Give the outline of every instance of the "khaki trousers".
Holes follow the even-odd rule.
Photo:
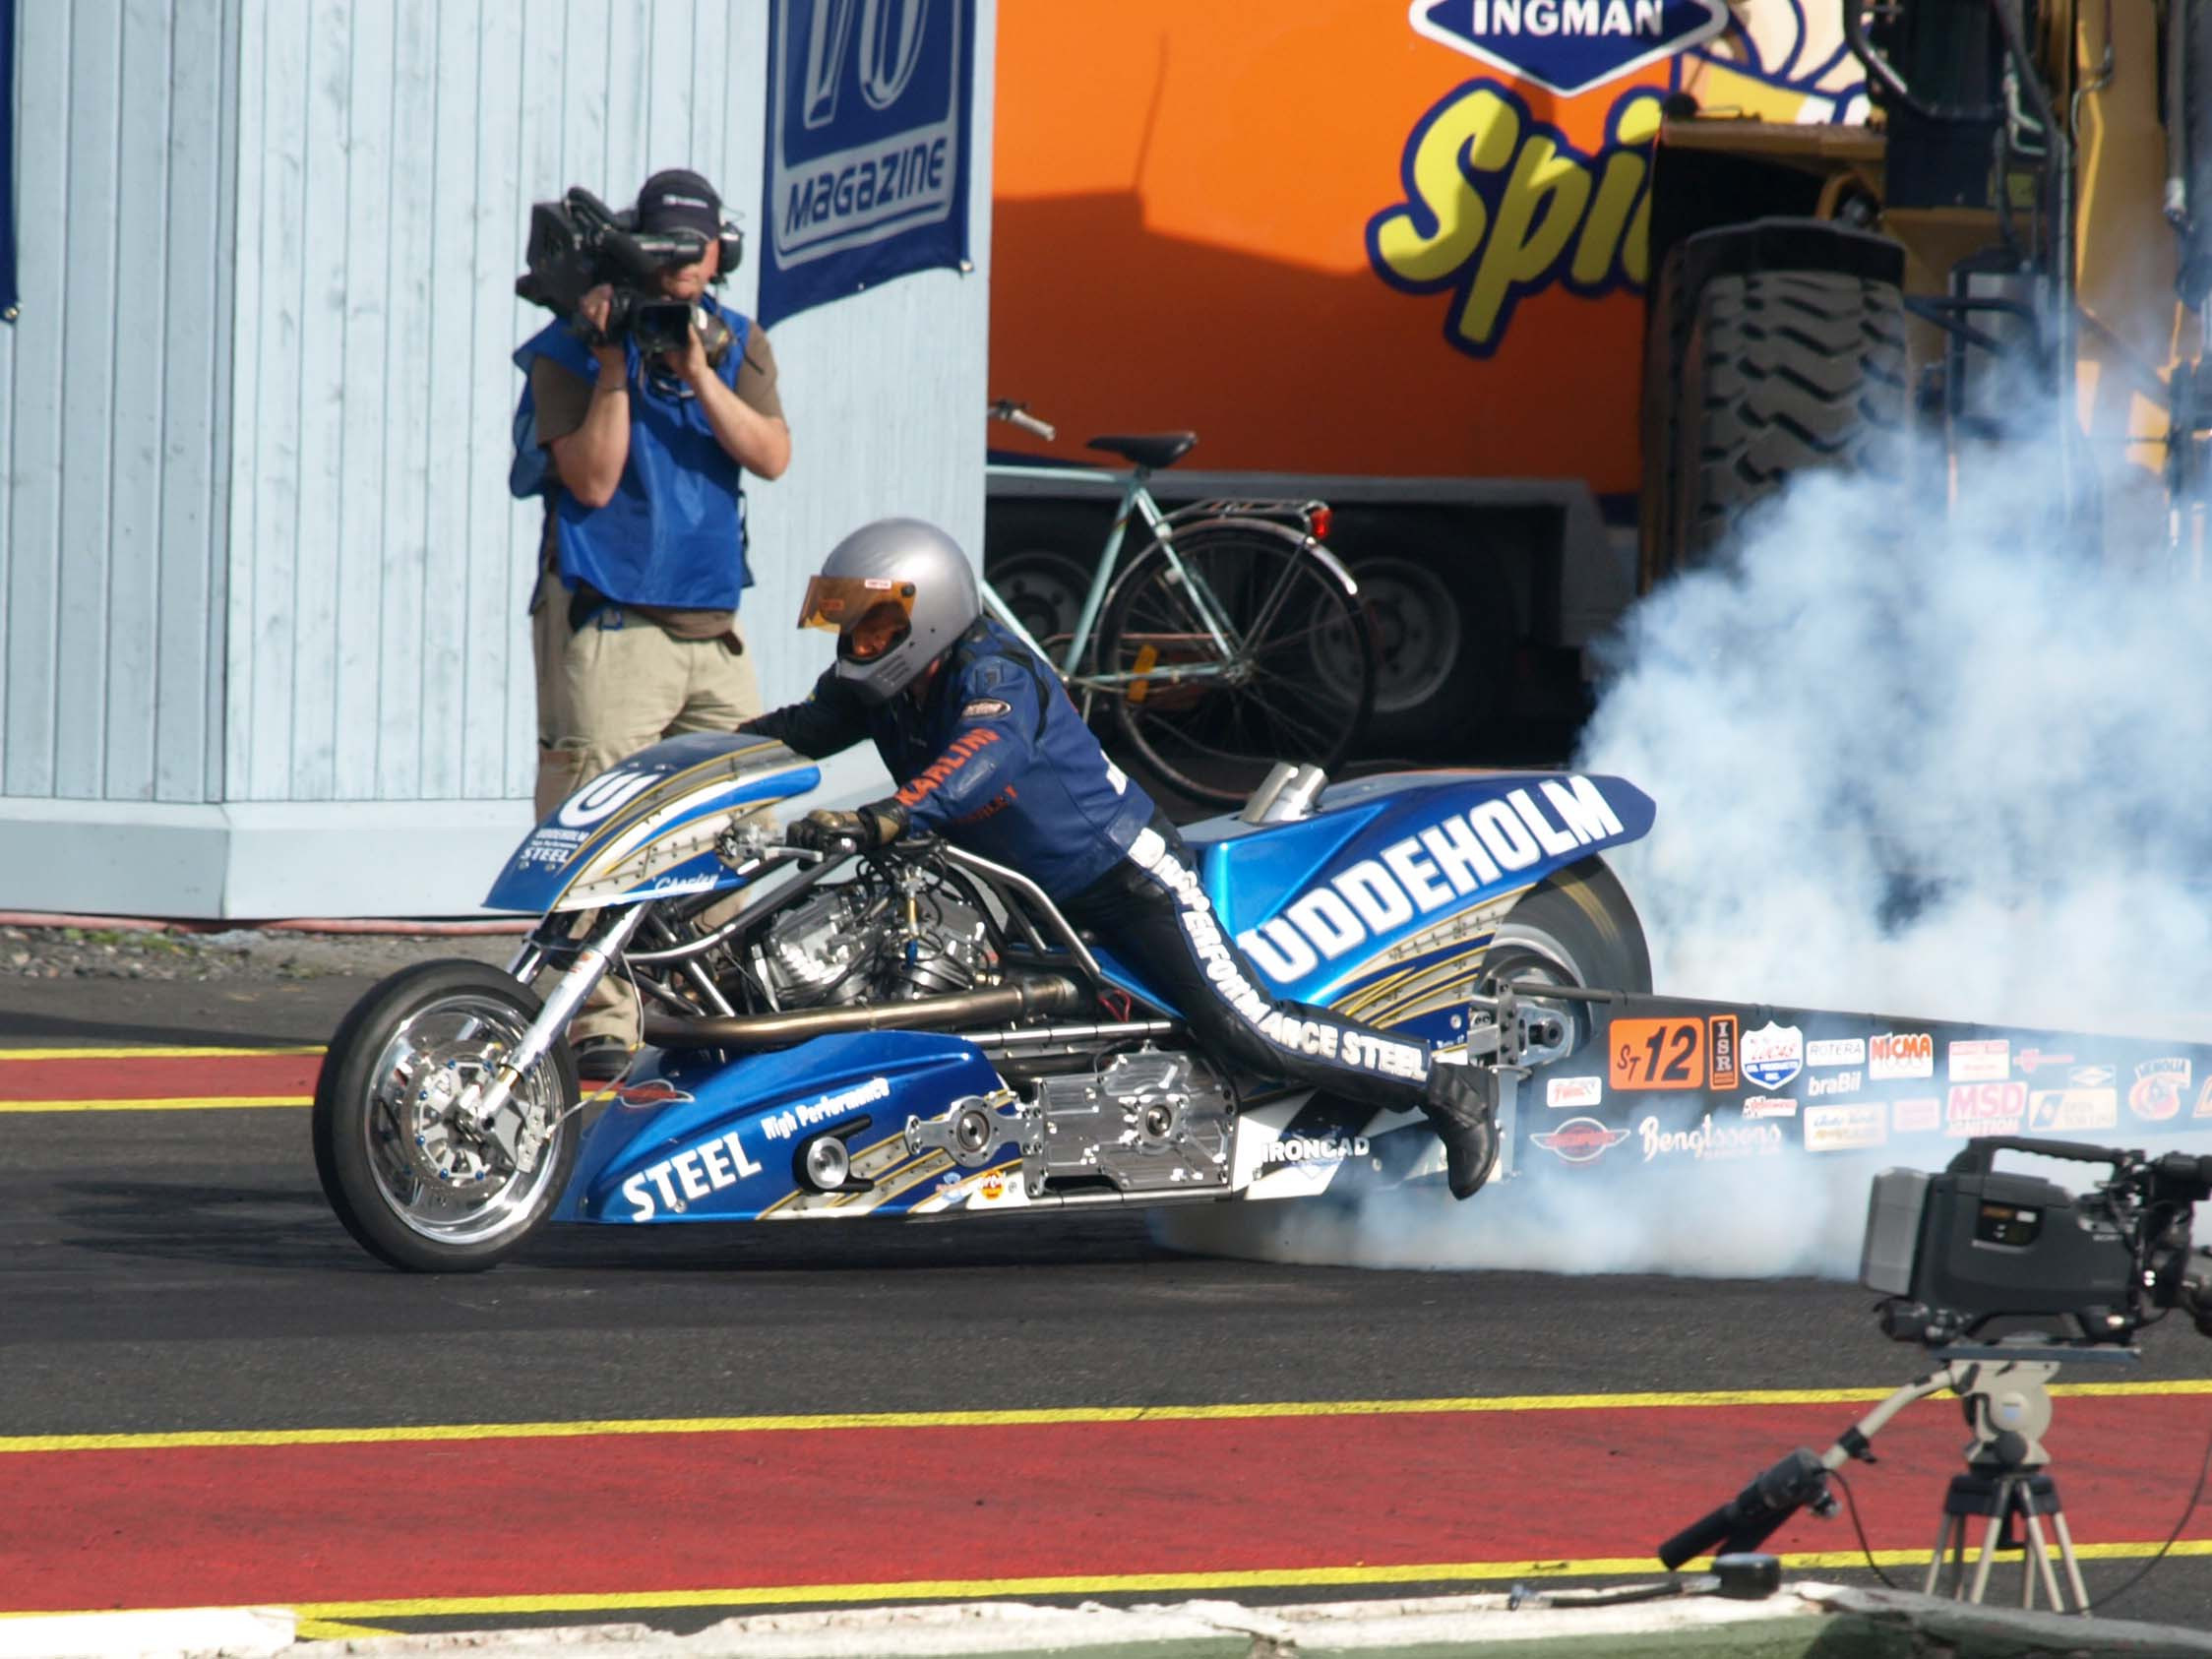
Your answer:
[[[541,820],[584,782],[630,755],[666,737],[699,731],[728,731],[763,711],[757,674],[750,652],[734,651],[722,640],[680,641],[635,610],[608,608],[577,631],[569,628],[570,593],[550,570],[542,577],[531,618],[537,693],[539,761],[534,809]],[[571,1041],[611,1034],[636,1047],[641,1033],[637,995],[627,982],[610,975],[570,1024]]]

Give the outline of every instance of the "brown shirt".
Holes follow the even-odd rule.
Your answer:
[[[531,381],[540,446],[544,447],[583,428],[589,403],[592,383],[542,354],[532,360]],[[767,418],[782,419],[775,361],[765,329],[751,327],[735,389],[740,399]],[[680,640],[715,639],[733,635],[735,612],[715,610],[681,610],[658,607],[630,606]],[[547,511],[541,554],[546,569],[558,566],[557,518]]]

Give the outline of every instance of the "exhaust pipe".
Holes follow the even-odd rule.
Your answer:
[[[685,1018],[649,1015],[644,1021],[643,1037],[648,1045],[664,1048],[759,1048],[782,1046],[824,1035],[890,1029],[943,1029],[1015,1019],[1032,1014],[1065,1013],[1080,1005],[1083,993],[1074,981],[1060,976],[1043,976],[971,992],[831,1009],[762,1014]]]

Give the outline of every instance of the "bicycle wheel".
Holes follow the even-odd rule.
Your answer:
[[[1260,521],[1183,528],[1170,546],[1156,541],[1124,573],[1107,604],[1095,664],[1130,747],[1168,783],[1206,802],[1241,804],[1279,760],[1335,768],[1356,743],[1373,702],[1378,662],[1372,624],[1349,583],[1296,533]]]

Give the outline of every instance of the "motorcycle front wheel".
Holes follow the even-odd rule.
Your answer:
[[[427,1272],[479,1271],[510,1257],[537,1230],[558,1202],[575,1165],[580,1137],[574,1113],[581,1096],[574,1056],[560,1040],[519,1079],[497,1135],[479,1132],[464,1103],[471,1090],[488,1086],[502,1060],[516,1049],[540,1011],[529,989],[489,964],[452,959],[405,968],[375,987],[351,1010],[332,1040],[318,1081],[312,1117],[315,1159],[323,1190],[342,1224],[363,1249],[397,1268]]]

